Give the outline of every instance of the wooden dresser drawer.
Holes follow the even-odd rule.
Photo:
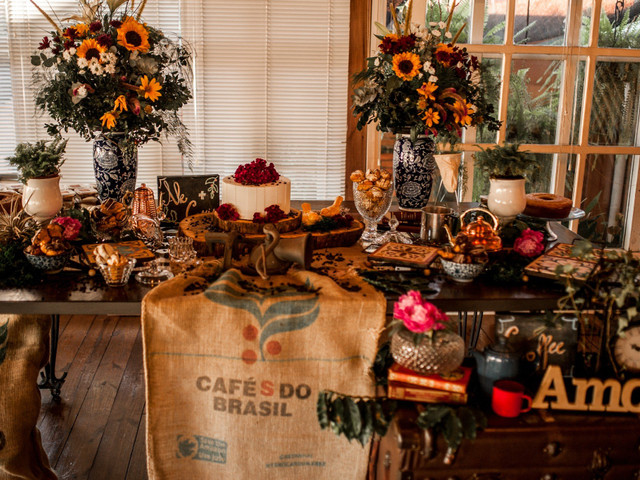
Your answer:
[[[515,420],[491,417],[488,428],[473,441],[464,440],[450,466],[443,463],[447,447],[441,435],[433,445],[429,435],[415,426],[416,411],[402,408],[399,412],[390,430],[380,443],[377,462],[377,480],[437,480],[495,479],[540,480],[591,479],[640,480],[640,419],[636,416],[612,416],[532,413]]]

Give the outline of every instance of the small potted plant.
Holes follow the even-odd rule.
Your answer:
[[[39,222],[43,222],[54,217],[62,207],[62,197],[59,185],[60,179],[59,170],[64,161],[64,156],[67,140],[57,137],[50,141],[41,140],[34,143],[21,143],[17,145],[14,156],[8,158],[10,164],[16,167],[19,173],[19,180],[25,185],[22,198],[23,207],[26,212]]]
[[[464,340],[453,331],[448,316],[434,305],[422,298],[420,292],[412,290],[401,296],[394,305],[394,321],[391,327],[391,339],[390,350],[395,361],[402,366],[419,373],[428,374],[439,374],[446,375],[458,368],[462,363],[464,356]]]
[[[491,212],[504,219],[512,219],[526,208],[525,178],[536,170],[539,166],[530,152],[519,150],[519,144],[506,144],[483,150],[475,154],[475,166],[480,169],[490,179],[490,190],[488,198],[488,207]]]

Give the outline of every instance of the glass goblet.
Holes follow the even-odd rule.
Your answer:
[[[154,253],[155,259],[150,262],[147,268],[138,272],[135,277],[138,282],[153,287],[174,276],[172,272],[165,268],[162,263],[164,253],[166,253],[164,236],[161,229],[158,221],[142,214],[137,214],[132,218],[132,222],[134,234],[146,244]]]
[[[374,244],[378,244],[381,236],[377,231],[377,222],[382,219],[390,207],[393,194],[393,186],[392,184],[385,190],[375,187],[365,190],[358,190],[358,184],[353,183],[354,201],[357,210],[361,216],[365,224],[365,228],[360,239],[361,244],[365,247]]]

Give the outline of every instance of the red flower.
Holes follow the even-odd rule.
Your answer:
[[[394,55],[398,53],[405,52],[410,50],[414,47],[416,42],[416,38],[414,34],[409,35],[400,37],[394,40],[394,36],[385,36],[379,46],[380,50],[384,53]]]
[[[97,43],[106,48],[110,48],[113,44],[113,40],[110,34],[102,34],[96,38]]]
[[[67,50],[72,49],[70,48],[75,47],[75,43],[73,40],[69,40],[64,43],[64,49]]]
[[[544,250],[544,235],[540,232],[527,228],[522,233],[520,237],[515,240],[514,245],[514,251],[523,256],[528,257],[534,257],[540,255]]]
[[[260,212],[255,212],[252,221],[253,223],[257,223],[262,224],[266,222],[266,219],[262,216]]]
[[[225,203],[216,208],[216,212],[218,216],[221,220],[230,220],[234,221],[239,219],[239,214],[236,209],[232,204]]]
[[[264,159],[259,158],[248,164],[238,166],[234,175],[235,181],[245,185],[261,185],[277,181],[280,176],[271,162],[268,166]]]
[[[117,20],[113,20],[108,24],[111,26],[117,29],[121,27],[123,23]]]
[[[266,217],[266,221],[269,223],[275,223],[280,220],[286,218],[286,213],[277,205],[272,205],[266,208],[265,207]]]
[[[64,36],[72,40],[76,38],[77,37],[77,33],[76,29],[72,27],[68,27],[64,32]]]
[[[102,23],[99,21],[94,21],[96,22],[92,22],[89,26],[89,30],[92,32],[96,32],[99,31],[102,27]]]
[[[50,47],[50,42],[47,36],[45,36],[39,45],[38,49],[40,50],[44,50]]]

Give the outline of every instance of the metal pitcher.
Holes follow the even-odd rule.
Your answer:
[[[448,239],[445,225],[451,227],[451,223],[453,218],[453,209],[445,206],[439,206],[429,205],[422,208],[420,238],[424,241],[435,244],[442,244],[447,243]]]

